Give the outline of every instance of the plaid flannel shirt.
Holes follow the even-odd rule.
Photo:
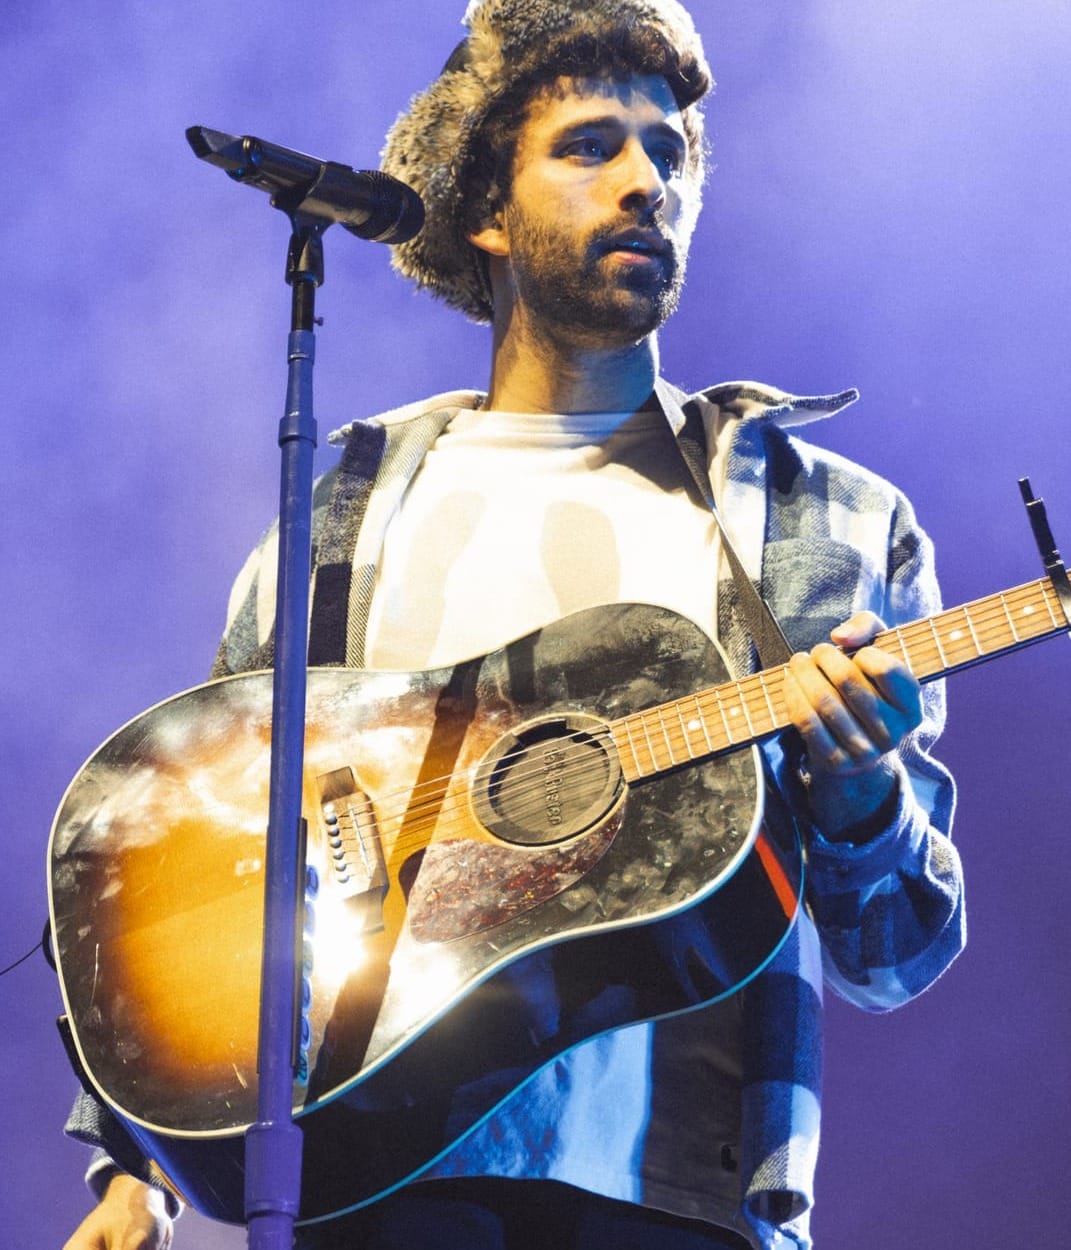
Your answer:
[[[805,826],[806,908],[770,965],[743,990],[744,1066],[740,1162],[742,1202],[737,1228],[767,1250],[806,1247],[819,1128],[822,984],[869,1011],[894,1008],[928,987],[960,953],[965,934],[959,859],[948,837],[954,803],[952,778],[928,753],[944,721],[943,686],[938,682],[923,687],[924,721],[898,748],[899,799],[886,827],[860,844],[827,842],[819,829]],[[827,637],[830,629],[860,609],[870,609],[894,626],[940,610],[931,546],[906,499],[884,480],[787,432],[791,427],[839,410],[856,398],[855,392],[814,399],[798,398],[756,383],[729,383],[688,397],[660,382],[657,395],[681,444],[687,410],[701,417],[710,447],[721,419],[732,425],[720,513],[746,570],[774,611],[792,648],[806,649]],[[331,438],[344,446],[340,463],[316,484],[313,522],[315,561],[309,663],[361,665],[377,561],[388,522],[427,450],[458,408],[475,404],[478,395],[458,391],[345,427]],[[273,527],[249,559],[232,592],[227,629],[214,666],[214,677],[271,666],[278,533]],[[731,577],[718,584],[719,637],[737,674],[755,670],[757,662]],[[790,809],[807,811],[795,756],[775,743],[765,749],[767,765]],[[83,1097],[67,1130],[109,1147],[107,1114]],[[657,1189],[643,1196],[658,1205]]]

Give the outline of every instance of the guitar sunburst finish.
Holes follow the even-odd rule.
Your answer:
[[[308,862],[319,882],[306,945],[308,1083],[295,1083],[295,1112],[306,1133],[305,1219],[365,1201],[428,1163],[459,1131],[446,1126],[456,1090],[479,1080],[489,1091],[470,1117],[472,1123],[549,1058],[602,1029],[697,1004],[733,990],[769,957],[787,928],[800,889],[794,849],[755,856],[760,799],[753,752],[743,751],[688,769],[670,767],[643,784],[634,753],[623,756],[613,727],[659,700],[727,677],[720,655],[700,630],[658,609],[627,606],[584,612],[482,659],[415,675],[314,668],[309,673],[305,775]],[[51,907],[62,986],[79,1055],[94,1084],[186,1196],[209,1215],[239,1220],[241,1135],[256,1116],[256,1047],[272,674],[256,673],[207,684],[159,705],[118,731],[81,770],[64,799],[51,838]],[[753,899],[718,932],[693,906],[737,874]],[[395,1111],[390,1147],[362,1160],[367,1131]],[[661,917],[680,933],[633,928]],[[335,1182],[336,1156],[355,1160]]]

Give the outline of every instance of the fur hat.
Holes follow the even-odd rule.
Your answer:
[[[480,135],[497,105],[505,105],[513,123],[532,89],[559,76],[589,76],[600,73],[664,73],[682,111],[693,105],[711,88],[712,80],[693,21],[677,0],[471,0],[463,21],[469,33],[451,56],[439,78],[413,100],[389,132],[383,154],[383,170],[411,186],[424,199],[426,226],[412,241],[392,247],[393,264],[399,272],[477,321],[491,321],[492,307],[485,259],[466,237],[477,226],[473,214],[485,209],[485,201],[499,190],[487,169],[488,153],[480,151]],[[698,160],[702,149],[701,121],[696,114],[690,121]]]

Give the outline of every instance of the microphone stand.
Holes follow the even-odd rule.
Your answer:
[[[256,1250],[291,1250],[301,1191],[302,1132],[292,1119],[294,1081],[301,1067],[301,944],[305,891],[315,894],[315,881],[306,882],[305,855],[306,834],[302,811],[313,466],[317,432],[312,410],[312,376],[315,348],[315,292],[324,280],[322,233],[329,223],[294,211],[286,274],[291,293],[286,410],[278,431],[281,459],[278,577],[275,631],[271,763],[258,1057],[258,1120],[246,1132],[245,1207],[249,1246]]]
[[[302,813],[313,472],[316,426],[312,413],[312,374],[314,359],[315,292],[324,281],[323,231],[336,220],[358,237],[396,244],[414,236],[423,225],[424,207],[413,189],[378,171],[360,172],[256,139],[193,126],[185,134],[196,156],[224,169],[231,178],[269,193],[272,205],[287,214],[292,226],[285,279],[292,289],[286,410],[278,435],[282,454],[269,805],[265,871],[265,897],[258,1050],[258,1119],[246,1132],[244,1213],[253,1250],[291,1250],[294,1225],[300,1206],[303,1134],[292,1118],[294,1080],[307,1080],[305,1045],[308,1025],[297,1009],[307,1001],[308,988],[302,979],[305,897],[314,898],[318,885],[314,870],[305,867],[306,833]]]

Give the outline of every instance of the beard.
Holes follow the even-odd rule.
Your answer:
[[[613,238],[642,223],[627,220],[599,228],[581,240],[567,222],[560,226],[532,221],[507,209],[510,235],[510,262],[519,301],[548,332],[561,331],[583,344],[621,346],[634,343],[659,329],[676,309],[684,284],[686,252],[657,213],[643,224],[646,229],[658,228],[666,247],[651,263],[631,265],[615,261],[609,250]]]

